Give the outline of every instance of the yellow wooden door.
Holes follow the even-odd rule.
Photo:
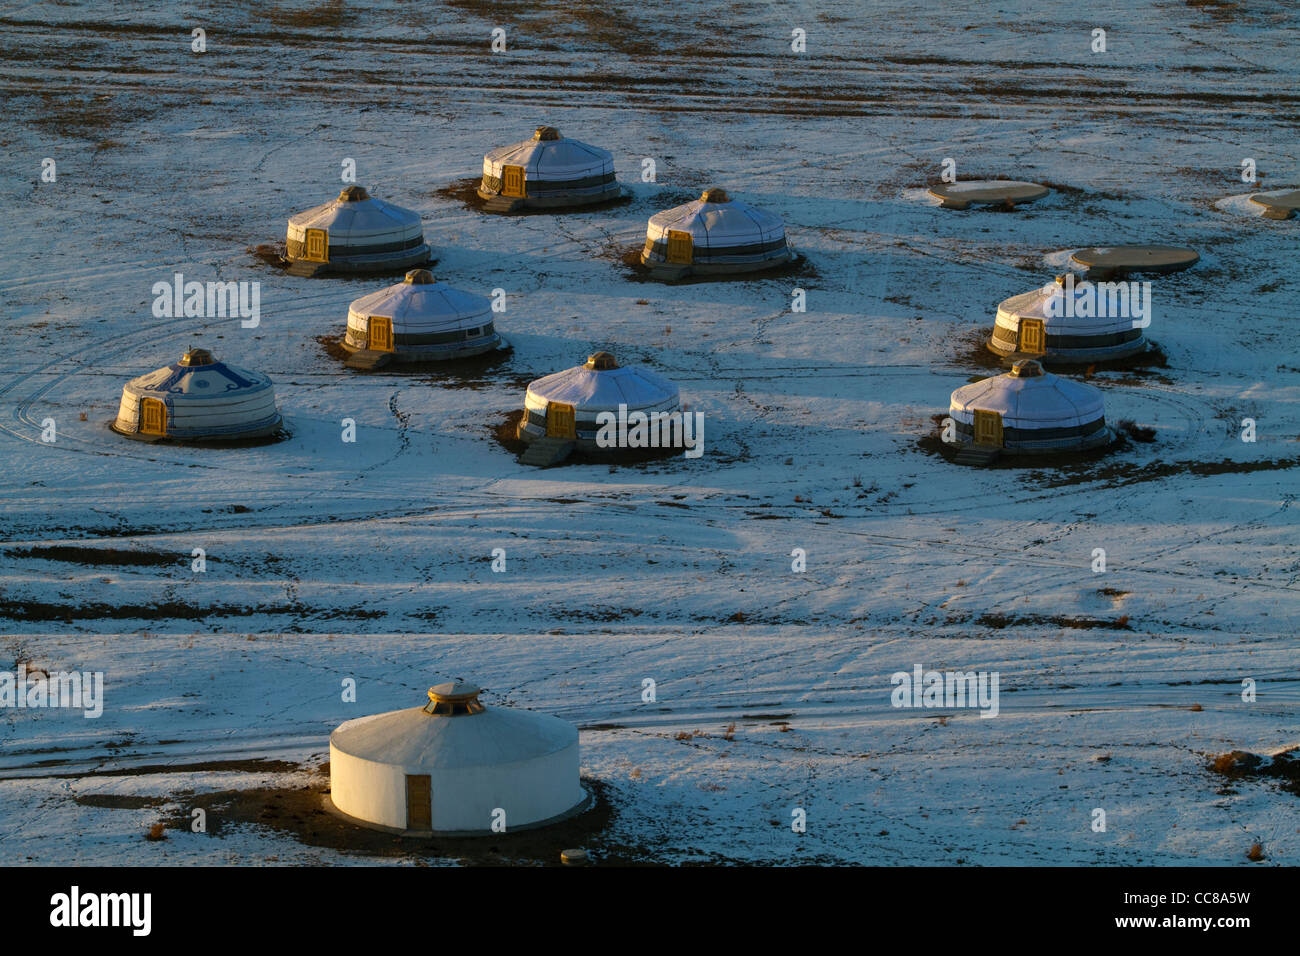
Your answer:
[[[1019,351],[1028,354],[1043,354],[1045,350],[1045,344],[1044,321],[1040,319],[1021,319],[1019,325]]]
[[[145,398],[140,401],[140,431],[145,434],[158,435],[164,435],[166,430],[166,408],[163,402],[157,399]]]
[[[372,315],[368,321],[368,349],[378,351],[394,351],[392,325],[391,317]]]
[[[1003,427],[1000,413],[982,410],[974,410],[974,440],[976,444],[1003,447]]]
[[[305,234],[305,253],[304,258],[309,261],[326,262],[328,253],[328,238],[327,231],[322,229],[306,229]]]
[[[515,165],[507,165],[503,167],[502,182],[502,195],[515,198],[521,198],[525,197],[524,182],[524,167]]]
[[[689,231],[675,230],[668,230],[666,259],[668,263],[679,264],[691,264],[693,260],[693,237]]]
[[[406,775],[407,821],[407,830],[431,830],[431,775],[422,775]]]
[[[569,404],[550,402],[547,407],[547,437],[555,437],[567,439],[576,439],[576,413],[575,406]]]

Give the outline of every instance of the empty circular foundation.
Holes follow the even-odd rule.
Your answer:
[[[973,204],[1002,206],[1009,209],[1018,204],[1032,202],[1047,196],[1050,192],[1047,187],[1030,182],[991,180],[984,181],[975,180],[952,183],[940,183],[929,188],[929,194],[940,200],[941,207],[962,210]]]
[[[1250,202],[1263,207],[1263,215],[1267,218],[1283,220],[1292,218],[1300,208],[1300,190],[1279,190],[1275,191],[1257,193],[1250,196]]]
[[[1088,270],[1089,278],[1103,278],[1109,275],[1136,272],[1163,274],[1181,271],[1190,267],[1199,261],[1199,254],[1190,248],[1159,245],[1123,245],[1122,246],[1090,247],[1077,250],[1071,256],[1071,262]]]

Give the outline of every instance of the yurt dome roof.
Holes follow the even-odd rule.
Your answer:
[[[351,720],[341,725],[331,734],[330,745],[345,754],[377,763],[401,765],[409,773],[415,770],[464,770],[521,763],[564,750],[577,742],[577,728],[562,719],[521,709],[485,706],[477,702],[478,688],[472,688],[473,694],[456,693],[454,684],[443,684],[430,689],[430,704]],[[473,702],[478,709],[455,714],[438,711],[438,703]]]
[[[609,352],[596,352],[585,364],[546,376],[531,383],[526,394],[526,407],[543,410],[549,402],[573,405],[579,412],[592,413],[617,410],[620,404],[632,409],[645,409],[678,404],[679,388],[675,383],[648,369],[631,366],[620,366]]]
[[[425,325],[439,325],[454,324],[462,320],[475,320],[473,324],[482,324],[482,317],[491,312],[491,301],[485,296],[457,289],[445,283],[434,281],[428,270],[413,270],[404,281],[364,296],[352,302],[349,309],[351,314],[359,317],[381,315],[392,319],[395,327],[414,324]]]
[[[553,127],[541,126],[530,139],[491,150],[484,157],[483,172],[488,175],[500,177],[503,166],[523,166],[525,178],[547,181],[569,181],[613,172],[613,157],[610,151],[577,140],[564,137]]]
[[[371,196],[361,186],[349,186],[344,189],[336,199],[290,217],[288,221],[291,230],[328,229],[331,244],[347,245],[347,240],[397,232],[418,235],[422,233],[420,215],[416,212]]]
[[[695,244],[702,247],[744,245],[772,242],[784,238],[784,224],[780,217],[730,197],[723,188],[711,187],[702,193],[701,198],[656,214],[649,219],[647,238],[653,241],[665,237],[669,230],[690,231]]]
[[[1093,422],[1104,416],[1103,393],[1095,387],[1046,372],[1038,362],[1031,360],[1018,361],[1011,372],[963,386],[952,393],[950,406],[953,411],[966,413],[976,409],[1000,413],[1007,428],[1050,428],[1080,426]]]
[[[272,388],[271,379],[264,374],[235,367],[216,360],[207,349],[190,349],[177,362],[131,380],[123,391],[138,396],[143,393],[160,393],[195,400],[228,401],[233,394],[247,394]]]
[[[1046,329],[1057,334],[1093,335],[1126,332],[1133,328],[1131,315],[1124,309],[1114,309],[1127,314],[1107,315],[1108,308],[1106,296],[1096,293],[1096,307],[1084,311],[1101,312],[1101,315],[1079,315],[1080,308],[1067,308],[1066,298],[1071,294],[1064,276],[1058,276],[1056,280],[1036,289],[1010,297],[999,304],[998,312],[1009,318],[1042,320]],[[1088,294],[1084,280],[1077,280],[1073,286],[1073,294],[1076,306]]]

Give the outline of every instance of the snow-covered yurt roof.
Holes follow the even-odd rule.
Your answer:
[[[166,410],[164,435],[175,437],[225,437],[275,425],[279,419],[272,382],[267,375],[219,362],[208,349],[190,348],[177,362],[131,380],[124,386],[116,427],[119,431],[134,433],[140,430],[140,406],[143,398],[160,401]]]
[[[1064,276],[1059,276],[1056,280],[1041,287],[1006,299],[998,307],[998,320],[1014,320],[1012,324],[1023,318],[1043,320],[1045,330],[1057,335],[1098,335],[1126,333],[1133,328],[1131,312],[1125,315],[1099,315],[1080,316],[1078,306],[1089,294],[1083,279],[1069,287]],[[1098,307],[1086,311],[1110,312],[1107,296],[1094,293]],[[1067,299],[1072,296],[1076,307],[1067,309]],[[1118,313],[1126,310],[1114,309]]]
[[[973,410],[998,412],[1005,427],[1020,429],[1066,428],[1086,425],[1104,417],[1104,404],[1102,392],[1093,386],[1060,377],[1045,371],[1036,360],[1017,361],[1010,372],[963,386],[952,392],[950,410],[959,420],[969,424]]]
[[[596,352],[582,365],[546,376],[531,383],[527,389],[525,408],[543,412],[550,402],[573,405],[579,413],[594,414],[604,411],[617,411],[619,404],[626,405],[629,410],[663,410],[679,407],[679,386],[654,371],[633,366],[620,366],[609,352]]]
[[[430,702],[426,705],[354,719],[339,726],[330,736],[331,746],[347,754],[379,763],[402,765],[405,769],[458,770],[491,765],[506,766],[561,751],[577,742],[578,733],[573,724],[552,716],[512,707],[488,707],[478,702],[478,687],[460,682],[449,682],[430,688]]]
[[[778,216],[729,197],[725,190],[713,187],[704,191],[699,199],[656,214],[649,219],[647,237],[649,241],[656,242],[666,238],[669,230],[689,231],[696,246],[705,248],[744,245],[773,242],[785,236],[783,221]]]
[[[491,302],[487,297],[457,289],[445,283],[436,281],[429,270],[419,269],[409,271],[402,282],[354,300],[349,307],[349,320],[361,321],[375,314],[392,318],[395,332],[413,331],[418,332],[453,330],[481,326],[491,313]]]
[[[371,196],[361,186],[348,186],[341,191],[337,199],[292,216],[288,220],[290,239],[300,240],[307,229],[324,229],[328,231],[331,245],[344,246],[364,245],[378,239],[407,240],[422,236],[421,220],[418,213]]]
[[[538,128],[531,139],[494,149],[484,156],[483,174],[500,179],[504,165],[523,166],[525,178],[546,181],[571,181],[614,172],[612,153],[606,150],[577,140],[564,137],[553,127],[543,126]]]

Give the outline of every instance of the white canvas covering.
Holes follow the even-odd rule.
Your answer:
[[[487,297],[455,288],[443,282],[436,282],[427,270],[412,270],[404,281],[354,300],[349,307],[347,343],[357,348],[366,347],[371,316],[391,318],[395,352],[461,351],[468,346],[482,345],[485,349],[495,346],[500,340],[494,329],[491,301]]]
[[[729,247],[766,244],[782,240],[785,235],[783,221],[776,215],[756,208],[740,200],[730,199],[725,202],[707,202],[701,198],[656,214],[648,220],[647,241],[653,243],[667,241],[669,230],[690,231],[697,252]]]
[[[483,163],[483,175],[498,180],[502,178],[504,165],[523,166],[525,183],[531,180],[550,182],[578,180],[609,175],[614,173],[613,155],[608,151],[575,139],[562,137],[551,140],[531,139],[494,149],[485,155]]]
[[[1148,346],[1142,329],[1133,326],[1134,304],[1127,300],[1132,291],[1126,283],[1071,282],[1068,275],[1042,287],[1007,299],[998,306],[993,335],[989,343],[991,350],[1006,355],[1019,351],[1021,344],[1021,324],[1023,320],[1040,320],[1043,325],[1042,354],[1045,360],[1087,362],[1123,357],[1141,352]],[[1147,321],[1151,320],[1150,297],[1144,295]]]
[[[1037,376],[1023,377],[1008,373],[963,386],[951,392],[950,415],[959,423],[973,425],[973,410],[994,411],[1001,415],[1004,428],[1029,430],[1074,429],[1088,426],[1104,418],[1104,404],[1102,392],[1095,387],[1046,373]]]
[[[140,434],[141,400],[149,398],[161,401],[166,409],[166,426],[163,438],[213,440],[245,437],[274,429],[280,422],[272,381],[266,375],[217,362],[206,351],[195,349],[188,351],[181,361],[133,379],[124,386],[118,414],[113,427],[122,434],[135,435]]]
[[[329,247],[365,247],[405,242],[423,237],[420,215],[415,212],[374,197],[349,201],[339,198],[290,217],[288,221],[288,241],[304,243],[307,229],[323,229],[327,231]]]
[[[426,708],[416,707],[351,720],[339,726],[330,736],[331,801],[338,810],[362,821],[398,830],[408,829],[407,774],[430,776],[432,831],[489,833],[495,810],[504,810],[507,830],[551,820],[578,808],[587,798],[580,782],[578,732],[573,725],[558,718],[515,708],[485,707],[479,713],[452,715],[429,713]]]
[[[594,422],[595,416],[604,411],[617,412],[620,404],[626,404],[628,411],[671,411],[681,407],[678,385],[650,370],[631,366],[600,370],[583,365],[552,374],[532,382],[526,391],[525,410],[544,415],[549,401],[575,406],[577,420],[584,423]]]

